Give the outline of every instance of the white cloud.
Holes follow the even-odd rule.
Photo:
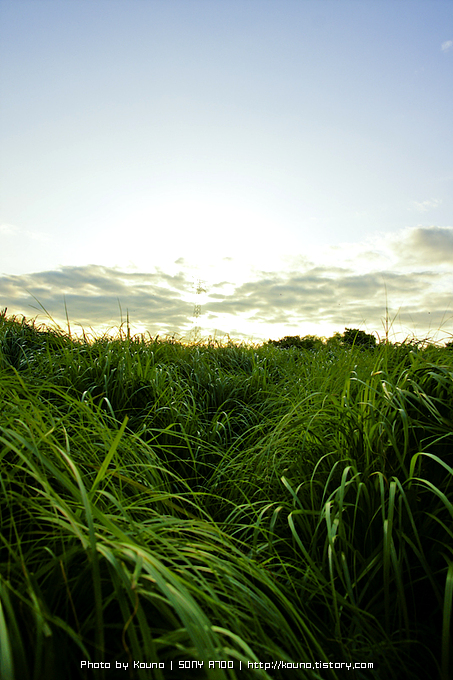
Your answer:
[[[445,53],[449,51],[453,48],[453,41],[451,40],[450,40],[443,42],[441,45],[441,50]]]
[[[420,202],[415,201],[414,200],[413,205],[417,211],[421,212],[425,212],[433,208],[437,208],[442,202],[440,199],[429,199],[431,200],[427,200]]]
[[[1,225],[0,223],[0,234],[3,235],[8,236],[19,233],[18,232],[18,228],[15,226],[11,224],[6,223],[2,223]]]
[[[12,224],[8,223],[0,223],[0,234],[4,236],[13,236],[32,239],[30,240],[42,241],[46,242],[51,240],[49,235],[44,232],[34,231],[27,230]]]

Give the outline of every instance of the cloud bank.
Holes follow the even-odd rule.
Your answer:
[[[432,226],[408,229],[395,235],[381,235],[366,243],[348,244],[332,249],[316,262],[302,256],[290,258],[284,271],[254,271],[250,279],[237,284],[230,280],[208,282],[207,293],[202,300],[202,314],[198,321],[204,335],[228,334],[232,337],[262,339],[281,337],[286,334],[314,334],[327,336],[346,327],[358,327],[382,335],[387,304],[391,317],[398,315],[393,330],[404,335],[426,336],[440,329],[441,337],[448,337],[453,328],[453,228]],[[128,312],[133,329],[152,334],[187,336],[194,324],[194,303],[201,300],[194,295],[193,276],[181,258],[175,263],[176,273],[171,275],[159,269],[149,272],[130,271],[94,264],[80,267],[68,266],[49,271],[0,277],[0,307],[8,307],[8,314],[24,314],[28,319],[40,311],[39,320],[45,321],[41,306],[61,325],[65,325],[65,304],[71,323],[98,332],[120,325],[122,309],[123,322]]]

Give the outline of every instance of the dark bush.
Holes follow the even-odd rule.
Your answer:
[[[297,336],[286,336],[279,340],[269,340],[268,343],[281,348],[288,349],[292,347],[295,347],[299,349],[312,350],[319,349],[323,344],[322,340],[316,336],[308,335],[303,337]]]
[[[374,335],[367,333],[361,330],[355,329],[346,328],[342,336],[341,342],[343,345],[354,346],[362,348],[372,348],[376,346],[376,339]]]

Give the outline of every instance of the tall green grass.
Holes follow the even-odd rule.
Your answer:
[[[125,335],[81,340],[3,315],[0,319],[0,671],[1,680],[122,677],[143,678],[264,678],[361,679],[451,677],[453,570],[453,351],[431,345],[384,343],[374,348],[347,347],[338,342],[311,343],[312,349],[205,344],[192,346]],[[247,668],[251,662],[312,664],[312,668]],[[129,663],[128,671],[81,668],[81,660],[101,664]],[[335,670],[335,663],[373,664],[374,668]],[[178,661],[205,661],[198,671],[178,668]],[[130,669],[134,662],[165,664],[165,669]],[[208,667],[213,660],[229,662],[234,668]]]

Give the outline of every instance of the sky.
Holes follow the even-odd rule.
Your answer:
[[[453,1],[441,0],[0,0],[0,305],[8,313],[58,324],[99,334],[129,318],[133,332],[190,339],[196,326],[202,337],[244,339],[253,342],[293,335],[329,337],[350,327],[399,341],[409,338],[453,339]]]

